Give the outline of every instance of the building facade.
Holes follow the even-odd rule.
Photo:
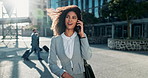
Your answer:
[[[47,8],[49,8],[49,3],[51,3],[47,0],[29,0],[29,18],[30,16],[32,23],[31,21],[30,26],[37,26],[39,28],[39,32],[41,36],[51,36],[52,35],[52,31],[50,29],[50,22],[48,21],[49,19],[47,15],[46,7]]]
[[[128,37],[127,28],[127,22],[125,21],[119,21],[121,22],[116,21],[114,22],[108,22],[104,23],[90,24],[85,26],[85,31],[88,36],[90,43],[107,43],[108,38],[113,38],[126,39]],[[72,5],[77,5],[82,11],[92,13],[95,17],[99,18],[102,17],[102,13],[101,10],[103,6],[106,2],[110,1],[111,0],[49,0],[49,7],[54,8],[65,6]],[[131,32],[132,38],[137,39],[148,39],[148,18],[144,18],[140,19],[130,20],[132,21],[131,26]],[[143,0],[136,0],[139,1],[145,1]]]

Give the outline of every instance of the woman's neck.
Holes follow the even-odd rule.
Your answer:
[[[64,34],[69,37],[71,37],[73,35],[74,31],[75,30],[66,30]]]

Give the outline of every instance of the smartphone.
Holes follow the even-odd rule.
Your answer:
[[[80,32],[81,28],[81,26],[77,26],[76,25],[75,30],[77,33]],[[77,24],[78,24],[78,23],[77,22]]]
[[[76,32],[80,32],[81,27],[80,26],[76,26],[75,28]]]

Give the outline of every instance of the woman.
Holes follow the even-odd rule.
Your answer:
[[[47,10],[49,13],[49,15],[53,21],[52,26],[53,31],[55,36],[51,39],[50,51],[48,60],[49,62],[49,66],[52,72],[59,77],[66,78],[85,78],[84,74],[85,70],[84,67],[84,63],[83,59],[87,59],[86,60],[90,59],[92,55],[87,38],[84,32],[83,27],[84,29],[83,23],[81,20],[81,13],[80,9],[76,6],[75,5],[71,5],[71,6],[62,7],[58,8],[55,10],[51,9],[47,9]],[[57,64],[57,56],[60,61],[62,68],[60,68]],[[77,29],[75,28],[79,26],[80,26],[80,30]]]

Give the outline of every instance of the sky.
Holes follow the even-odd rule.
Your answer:
[[[25,17],[29,16],[29,4],[28,0],[17,0],[16,6],[17,6],[18,13],[18,17]]]
[[[12,2],[11,3],[15,5],[17,9],[17,17],[28,17],[29,15],[29,4],[28,0],[12,0]],[[1,9],[2,3],[0,3],[0,12],[1,12]],[[1,13],[0,13],[0,14],[3,14]],[[6,17],[7,17],[7,16],[6,15]],[[0,16],[1,16],[1,15],[0,15]]]

